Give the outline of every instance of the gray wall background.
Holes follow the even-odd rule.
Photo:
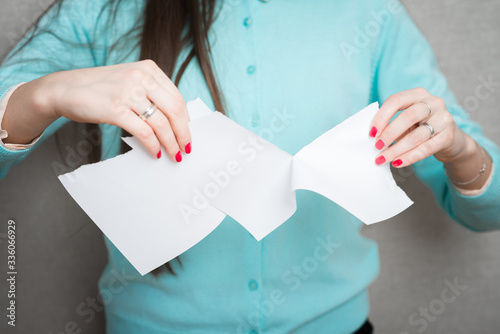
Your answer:
[[[409,210],[391,220],[365,228],[362,233],[378,242],[381,256],[381,274],[371,288],[371,318],[377,333],[500,333],[500,234],[496,232],[481,234],[472,233],[453,222],[434,203],[433,195],[412,175],[398,173],[399,183],[415,202]],[[5,333],[66,333],[65,326],[73,321],[82,329],[81,333],[103,333],[104,318],[102,312],[88,325],[75,313],[77,306],[89,297],[97,297],[97,280],[107,260],[101,232],[69,196],[54,175],[51,165],[53,161],[62,161],[57,151],[54,138],[50,138],[36,151],[13,169],[5,179],[0,182],[0,271],[6,273],[6,251],[5,236],[7,219],[14,219],[17,224],[18,261],[17,302],[17,326],[14,330],[6,324],[4,310],[0,319],[0,332]],[[465,0],[405,0],[403,2],[434,48],[442,69],[460,102],[474,96],[481,76],[485,78],[491,75],[494,81],[500,82],[500,0],[469,1]],[[51,0],[0,0],[0,60],[4,57],[12,44]],[[478,108],[468,107],[471,117],[482,124],[487,135],[500,145],[500,91],[494,91],[488,99],[480,100]],[[446,280],[452,282],[456,279],[467,288],[442,310],[437,309]],[[409,316],[423,307],[432,307],[441,314],[429,319],[426,327],[411,325]],[[1,309],[6,307],[6,280],[0,281]]]

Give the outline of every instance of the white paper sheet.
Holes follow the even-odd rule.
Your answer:
[[[287,220],[296,210],[295,189],[305,189],[314,191],[337,203],[367,224],[387,219],[406,209],[412,202],[394,182],[388,166],[375,166],[374,159],[376,152],[373,141],[366,133],[371,120],[378,109],[378,104],[372,104],[324,134],[293,156],[254,134],[218,112],[211,112],[199,99],[188,104],[191,119],[190,126],[193,144],[197,146],[190,155],[184,155],[182,163],[172,162],[163,150],[163,159],[154,159],[135,137],[121,138],[133,149],[127,153],[105,161],[81,167],[73,172],[58,176],[61,182],[73,198],[139,272],[143,275],[184,252],[201,240],[220,224],[227,214],[236,220],[259,241]]]
[[[367,130],[378,109],[378,103],[373,103],[324,134],[305,147],[294,156],[293,167],[293,188],[310,190],[320,194],[337,203],[366,224],[370,224],[385,220],[401,212],[413,203],[395,183],[389,165],[379,166],[375,164],[374,158],[379,152],[375,147],[373,138],[367,136]]]

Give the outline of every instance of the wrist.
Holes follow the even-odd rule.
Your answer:
[[[61,92],[61,88],[57,80],[57,73],[52,73],[28,83],[33,85],[32,92],[34,107],[39,113],[51,122],[52,122],[62,116],[58,104],[60,100]]]
[[[464,190],[472,190],[479,189],[484,185],[490,174],[492,162],[490,157],[487,153],[474,139],[467,135],[466,134],[464,147],[458,156],[453,160],[444,164],[447,174],[451,182],[457,187]]]
[[[12,93],[8,99],[2,119],[1,128],[7,132],[8,136],[2,140],[6,144],[27,144],[37,137],[53,122],[59,117],[54,112],[50,92],[45,84],[43,79],[38,79],[19,85]]]
[[[457,126],[455,125],[453,137],[453,141],[451,146],[442,150],[434,155],[437,160],[441,162],[446,166],[456,164],[460,165],[462,162],[467,161],[470,157],[474,155],[477,149],[476,144],[472,137],[471,137],[464,132]]]
[[[478,145],[474,139],[468,135],[462,132],[463,136],[461,148],[456,155],[452,158],[448,160],[443,162],[445,166],[460,165],[466,162],[473,160],[480,154],[479,150]]]

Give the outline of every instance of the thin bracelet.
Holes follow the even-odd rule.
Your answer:
[[[462,186],[470,184],[477,180],[486,170],[486,157],[483,149],[476,141],[476,144],[479,148],[481,152],[483,157],[483,161],[482,166],[479,172],[472,180],[465,182],[461,182],[455,181],[450,178],[450,181],[454,184],[458,186]]]

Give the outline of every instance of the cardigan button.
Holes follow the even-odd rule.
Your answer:
[[[257,281],[253,280],[250,280],[248,284],[248,286],[250,291],[254,291],[258,289],[258,285]]]
[[[251,123],[252,127],[258,127],[261,123],[261,121],[259,115],[255,114],[254,114],[251,119]]]
[[[250,27],[252,24],[252,18],[250,17],[248,17],[244,19],[243,24],[246,27]]]
[[[247,73],[250,74],[250,75],[255,73],[256,69],[256,67],[252,65],[251,65],[247,67]]]

